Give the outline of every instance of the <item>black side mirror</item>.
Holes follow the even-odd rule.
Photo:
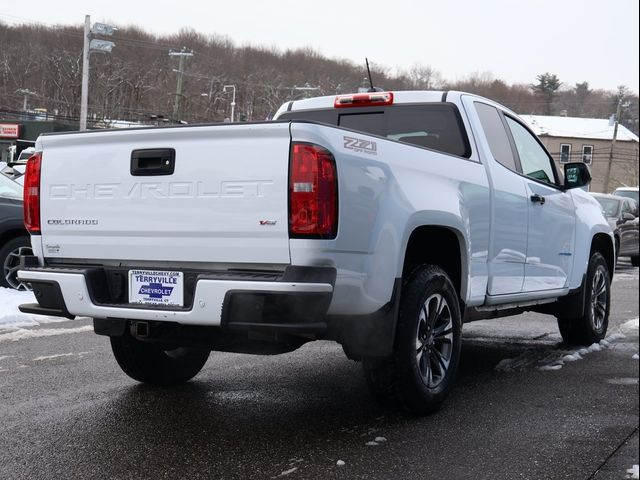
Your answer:
[[[569,189],[583,187],[587,185],[591,182],[592,177],[588,166],[581,162],[576,162],[574,163],[570,163],[564,164],[564,188]]]

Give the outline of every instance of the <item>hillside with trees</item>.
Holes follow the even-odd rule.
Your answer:
[[[92,54],[89,103],[90,126],[106,125],[105,120],[116,119],[138,122],[168,121],[201,122],[220,122],[230,115],[231,94],[222,90],[224,85],[236,85],[236,119],[250,121],[268,119],[284,101],[312,96],[354,92],[365,83],[366,70],[363,64],[327,58],[310,49],[282,50],[252,46],[239,46],[227,38],[203,35],[189,29],[174,35],[156,36],[136,28],[129,27],[118,30],[112,40],[117,44],[111,54]],[[14,118],[25,110],[45,112],[47,117],[61,120],[78,121],[82,66],[82,28],[69,26],[10,25],[0,22],[0,118]],[[621,122],[638,134],[638,96],[621,87],[616,91],[591,89],[587,80],[573,85],[565,84],[554,74],[542,73],[529,84],[508,84],[488,73],[472,73],[461,81],[448,81],[445,73],[419,63],[406,71],[392,74],[389,69],[374,62],[372,68],[374,84],[390,90],[417,89],[441,89],[469,91],[495,100],[522,114],[542,114],[605,118],[613,114],[620,99],[623,103]],[[178,114],[174,116],[178,59],[168,53],[182,50],[194,52],[186,59]]]

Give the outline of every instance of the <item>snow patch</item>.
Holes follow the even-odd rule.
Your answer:
[[[342,460],[338,460],[336,463],[337,466],[341,467],[346,465],[346,463]]]
[[[568,354],[562,357],[562,361],[567,362],[572,362],[580,360],[583,358],[579,352],[575,352],[571,354]]]
[[[33,359],[33,361],[42,361],[55,359],[59,358],[66,357],[74,356],[74,353],[67,353],[63,354],[59,354],[47,356],[40,356]]]
[[[628,377],[617,377],[619,378],[615,378],[607,379],[607,383],[617,385],[638,385],[638,378]]]
[[[0,287],[0,330],[5,329],[12,329],[31,326],[37,326],[44,323],[50,323],[68,321],[68,319],[61,317],[53,317],[22,313],[18,309],[19,304],[32,303],[37,303],[33,292],[21,291]]]
[[[555,365],[545,365],[538,367],[538,370],[543,371],[553,371],[558,370],[562,368],[562,364],[557,364]]]
[[[281,472],[280,476],[287,476],[293,473],[298,470],[298,467],[294,467],[288,470],[284,470],[286,471]]]
[[[640,469],[639,465],[635,464],[631,469],[627,469],[627,478],[634,479],[640,479]]]
[[[6,355],[8,356],[0,356],[0,361],[8,358],[12,358],[14,356],[10,355]]]
[[[555,371],[560,369],[567,363],[578,361],[583,359],[585,355],[596,352],[599,352],[611,347],[616,341],[626,337],[625,333],[638,328],[638,318],[628,321],[620,327],[620,332],[613,333],[598,343],[594,343],[588,347],[583,347],[576,350],[560,350],[550,349],[542,350],[530,349],[526,350],[516,358],[509,358],[501,360],[495,367],[495,370],[504,372],[521,371],[531,368],[535,368],[541,371]]]
[[[370,446],[375,446],[379,445],[379,443],[375,441],[369,441],[365,443],[365,445]]]
[[[639,330],[640,330],[639,325],[639,318],[635,318],[630,320],[629,320],[620,326],[620,329],[623,334],[634,333],[638,334]]]
[[[620,339],[625,338],[625,334],[618,332],[616,332],[605,338],[610,341],[615,341]]]
[[[640,357],[639,357],[638,353],[637,353],[633,355],[632,358],[632,359],[639,360]]]
[[[72,328],[44,329],[20,329],[8,333],[0,334],[0,343],[4,341],[18,341],[26,339],[61,335],[93,331],[93,325]]]
[[[594,352],[598,352],[603,350],[603,348],[600,344],[596,343],[593,343],[592,345],[587,348],[587,350],[589,353]]]

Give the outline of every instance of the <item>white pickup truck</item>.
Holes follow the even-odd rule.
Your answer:
[[[45,134],[37,140],[36,153],[28,162],[25,185],[25,223],[32,236],[33,256],[23,257],[19,277],[32,285],[38,304],[21,305],[22,312],[93,318],[96,333],[109,336],[116,360],[127,375],[139,381],[157,384],[186,382],[200,371],[212,350],[265,354],[288,352],[314,339],[339,341],[349,358],[362,361],[367,382],[376,398],[419,415],[435,410],[450,391],[459,363],[463,322],[534,311],[555,315],[566,343],[591,343],[603,338],[607,329],[615,254],[613,235],[598,203],[582,189],[591,178],[583,163],[565,164],[563,176],[537,138],[513,112],[485,98],[459,92],[367,92],[365,93],[307,99],[284,104],[271,122]]]

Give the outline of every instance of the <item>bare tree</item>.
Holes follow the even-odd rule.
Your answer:
[[[175,93],[175,62],[168,55],[169,50],[186,48],[196,53],[189,61],[183,85],[183,119],[189,122],[218,122],[229,116],[231,98],[223,90],[223,85],[236,85],[236,118],[259,120],[267,118],[285,101],[302,98],[303,94],[292,87],[308,85],[318,89],[309,94],[342,94],[356,91],[366,76],[365,63],[327,58],[309,48],[284,50],[254,45],[238,46],[227,37],[201,34],[191,29],[184,29],[175,34],[164,36],[153,35],[136,27],[119,28],[114,39],[116,46],[111,55],[92,55],[91,63],[89,115],[96,123],[114,119],[137,121],[170,117]],[[78,119],[81,78],[82,26],[51,27],[28,24],[14,26],[0,23],[0,116],[11,117],[22,112],[24,97],[18,90],[30,90],[28,109],[43,108],[54,118],[71,121]],[[538,76],[536,85],[510,85],[490,72],[475,72],[458,81],[448,81],[432,66],[416,63],[407,71],[392,74],[390,69],[370,58],[374,84],[387,90],[444,89],[468,91],[493,99],[520,113],[546,113],[566,110],[568,115],[606,118],[614,111],[619,95],[623,96],[625,107],[620,121],[633,131],[638,133],[638,97],[625,89],[618,92],[591,89],[586,81],[572,88],[562,89],[556,76],[548,73]]]

